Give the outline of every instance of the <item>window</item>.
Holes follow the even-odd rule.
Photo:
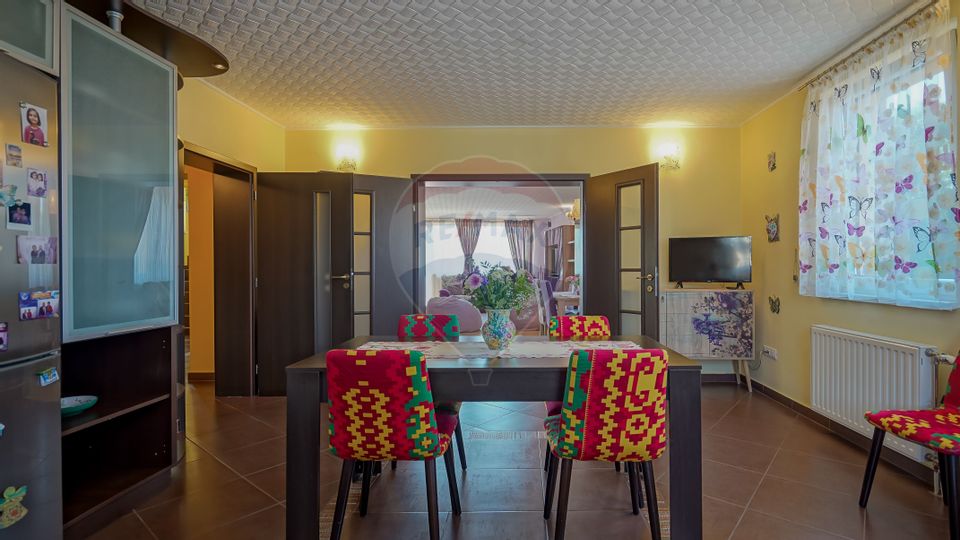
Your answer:
[[[950,28],[923,21],[863,53],[831,75],[810,85],[801,138],[798,274],[801,294],[805,295],[935,309],[957,309],[960,305],[957,283],[960,276],[960,197],[957,190],[955,159],[955,34]]]
[[[427,299],[439,295],[443,276],[454,276],[463,273],[464,257],[454,220],[427,221],[426,228],[426,253]],[[514,267],[505,228],[503,221],[484,221],[482,225],[480,235],[474,255],[474,259],[477,264],[485,262],[502,265],[512,269]]]

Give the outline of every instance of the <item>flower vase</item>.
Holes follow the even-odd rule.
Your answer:
[[[511,344],[516,335],[516,328],[514,324],[510,319],[511,309],[487,309],[487,319],[483,324],[481,328],[481,334],[486,344],[490,349],[498,352],[503,350]]]

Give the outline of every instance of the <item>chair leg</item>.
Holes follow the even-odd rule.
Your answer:
[[[946,467],[946,491],[949,495],[949,507],[948,505],[950,540],[960,540],[960,504],[958,504],[958,466],[960,466],[960,456],[956,455],[948,455],[945,457]]]
[[[440,531],[438,505],[437,488],[436,465],[435,459],[432,458],[424,461],[425,467],[429,526],[429,532],[430,540],[440,540]]]
[[[462,430],[459,420],[455,429],[455,434],[458,452],[461,465],[462,469],[465,470],[467,469],[466,455]]]
[[[342,466],[341,474],[332,526],[331,525],[330,540],[339,540],[342,530],[347,500],[352,479],[355,463],[353,460],[344,460]]]
[[[946,455],[938,452],[939,478],[940,487],[943,503],[945,506],[949,506],[949,499],[947,491],[947,464]]]
[[[397,468],[397,460],[392,460],[391,463],[391,470],[396,470]]]
[[[549,519],[553,503],[553,499],[556,489],[556,484],[559,461],[559,458],[553,455],[548,446],[547,463],[548,471],[546,487],[544,510],[544,519]]]
[[[360,465],[362,473],[361,495],[359,505],[359,512],[360,516],[366,516],[367,512],[371,479],[373,464],[372,462],[361,462]]]
[[[551,453],[549,443],[546,446],[546,448],[544,460],[544,471],[547,472],[549,467],[550,457]]]
[[[563,540],[565,533],[565,525],[568,507],[572,465],[572,460],[568,459],[562,459],[560,475],[560,482],[557,514],[555,524],[555,529],[554,540]]]
[[[448,449],[444,455],[445,465],[449,489],[451,501],[451,505],[453,513],[458,516],[462,513],[456,478],[455,463],[453,453]]]
[[[629,481],[631,497],[632,509],[634,515],[639,515],[642,504],[640,493],[640,487],[638,467],[635,462],[630,462],[626,464]]]
[[[615,470],[617,473],[621,472],[621,467],[620,462],[615,462]]]
[[[885,435],[885,431],[877,427],[874,432],[871,449],[866,467],[859,500],[860,507],[865,508],[867,504],[880,457]]]
[[[661,540],[661,532],[658,505],[656,494],[655,477],[652,462],[648,461],[640,463],[646,495],[648,513],[652,536],[653,540]]]

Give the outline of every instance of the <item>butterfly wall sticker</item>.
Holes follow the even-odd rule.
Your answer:
[[[914,68],[925,64],[928,46],[928,41],[924,39],[922,40],[915,40],[911,42],[911,47],[914,57],[912,64],[913,69]]]
[[[775,314],[779,314],[781,309],[781,301],[779,297],[771,296],[768,299],[770,311]]]
[[[779,233],[779,214],[772,216],[764,216],[766,221],[766,229],[768,238],[768,242],[776,242],[780,240]]]

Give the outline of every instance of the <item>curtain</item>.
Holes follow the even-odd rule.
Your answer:
[[[176,206],[172,197],[172,189],[168,187],[153,187],[148,212],[137,248],[134,255],[134,283],[139,285],[151,282],[173,282],[174,256]]]
[[[532,263],[533,241],[534,236],[533,229],[533,221],[527,220],[522,221],[512,220],[506,220],[504,223],[511,254],[515,269],[519,270],[522,269],[532,273]]]
[[[955,162],[955,32],[946,23],[945,5],[935,5],[877,44],[871,45],[838,69],[810,85],[801,135],[798,274],[800,294],[804,295],[935,309],[959,308],[960,200],[957,190]]]
[[[476,267],[473,257],[479,238],[482,224],[482,220],[478,219],[455,219],[456,226],[464,256],[464,273],[465,275],[473,271]]]

